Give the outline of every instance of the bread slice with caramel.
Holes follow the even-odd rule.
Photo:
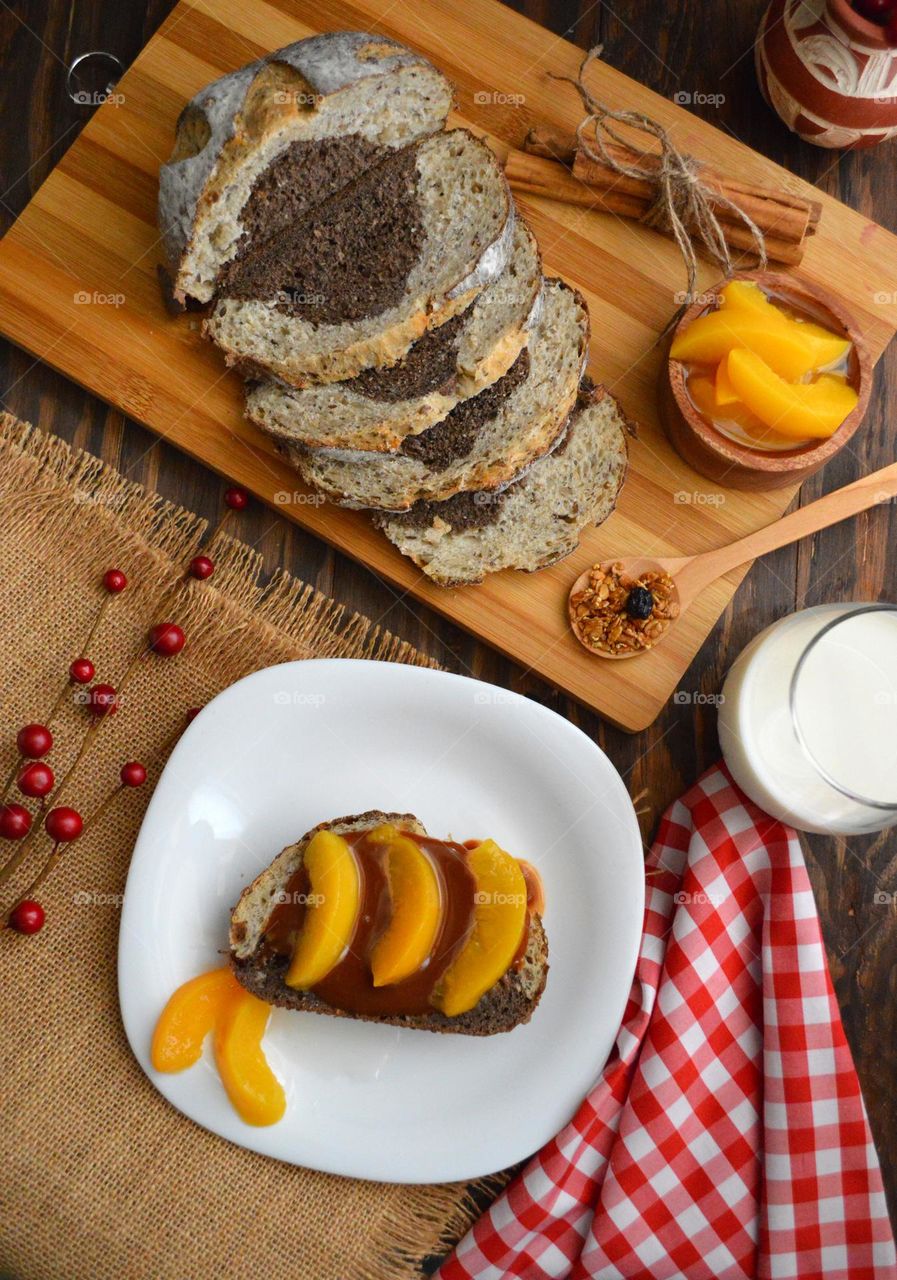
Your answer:
[[[323,830],[339,835],[367,832],[386,823],[407,835],[427,838],[425,828],[413,815],[371,811],[323,823],[280,852],[274,860],[243,892],[232,914],[230,929],[230,956],[232,969],[240,984],[269,1004],[290,1009],[432,1031],[484,1036],[511,1030],[529,1020],[544,990],[548,968],[548,943],[539,914],[529,910],[525,951],[470,1010],[450,1017],[436,1009],[414,1014],[352,1012],[329,1003],[313,991],[296,989],[285,982],[290,958],[266,945],[266,933],[273,913],[288,895],[288,886],[296,881],[312,838]]]

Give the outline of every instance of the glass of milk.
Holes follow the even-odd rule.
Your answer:
[[[725,760],[738,786],[765,811],[799,829],[812,832],[848,834],[876,831],[897,823],[897,605],[883,604],[816,605],[781,619],[756,637],[735,661],[724,683],[719,714],[719,734]]]

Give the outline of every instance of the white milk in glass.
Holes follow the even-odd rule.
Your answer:
[[[897,822],[897,606],[827,605],[810,608],[782,619],[760,634],[739,656],[726,678],[719,714],[720,739],[726,762],[740,788],[768,813],[806,831],[849,834],[883,829]]]

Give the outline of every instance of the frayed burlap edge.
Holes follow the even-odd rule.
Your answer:
[[[93,505],[101,517],[119,522],[152,558],[158,574],[154,582],[141,579],[144,589],[171,587],[180,575],[184,560],[196,551],[208,522],[120,475],[114,468],[88,452],[71,447],[61,439],[5,413],[0,415],[0,480],[4,518],[16,517],[49,542],[64,534],[72,501]],[[266,582],[262,582],[263,557],[238,539],[221,534],[213,542],[216,565],[215,585],[193,593],[184,618],[199,623],[210,610],[198,602],[207,599],[214,612],[224,609],[251,615],[252,625],[263,624],[282,637],[286,660],[304,656],[358,658],[405,663],[439,669],[440,664],[400,638],[280,569]],[[214,663],[216,672],[227,655],[211,648],[202,656]]]

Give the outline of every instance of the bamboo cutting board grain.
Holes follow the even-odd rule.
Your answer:
[[[33,199],[0,246],[0,329],[14,341],[395,583],[628,730],[650,725],[674,689],[744,573],[738,570],[705,591],[658,650],[627,663],[604,663],[586,653],[567,630],[566,597],[569,584],[589,563],[617,555],[686,555],[717,547],[778,518],[795,491],[750,495],[717,488],[693,474],[668,446],[656,418],[654,390],[660,358],[651,346],[673,311],[684,280],[679,252],[663,236],[607,215],[531,197],[519,201],[539,240],[548,273],[561,275],[584,292],[592,317],[590,373],[610,387],[640,426],[619,508],[601,529],[588,532],[578,552],[564,563],[534,575],[503,573],[476,587],[447,591],[432,586],[357,514],[314,504],[266,438],[242,418],[241,383],[200,335],[197,316],[169,317],[162,306],[155,274],[161,253],[154,219],[158,169],[170,152],[177,114],[197,89],[224,72],[291,41],[322,30],[347,28],[384,31],[428,55],[456,85],[458,110],[452,120],[486,136],[496,149],[519,144],[535,122],[572,130],[579,117],[577,96],[546,73],[575,74],[583,51],[491,0],[182,0]],[[824,207],[819,233],[810,242],[801,272],[844,297],[876,360],[897,329],[897,294],[882,292],[882,282],[897,280],[897,237],[815,190]],[[713,127],[605,65],[593,68],[593,88],[608,104],[647,112],[672,129],[679,147],[751,181],[807,192],[807,185]],[[701,286],[711,286],[718,273],[705,266]]]

